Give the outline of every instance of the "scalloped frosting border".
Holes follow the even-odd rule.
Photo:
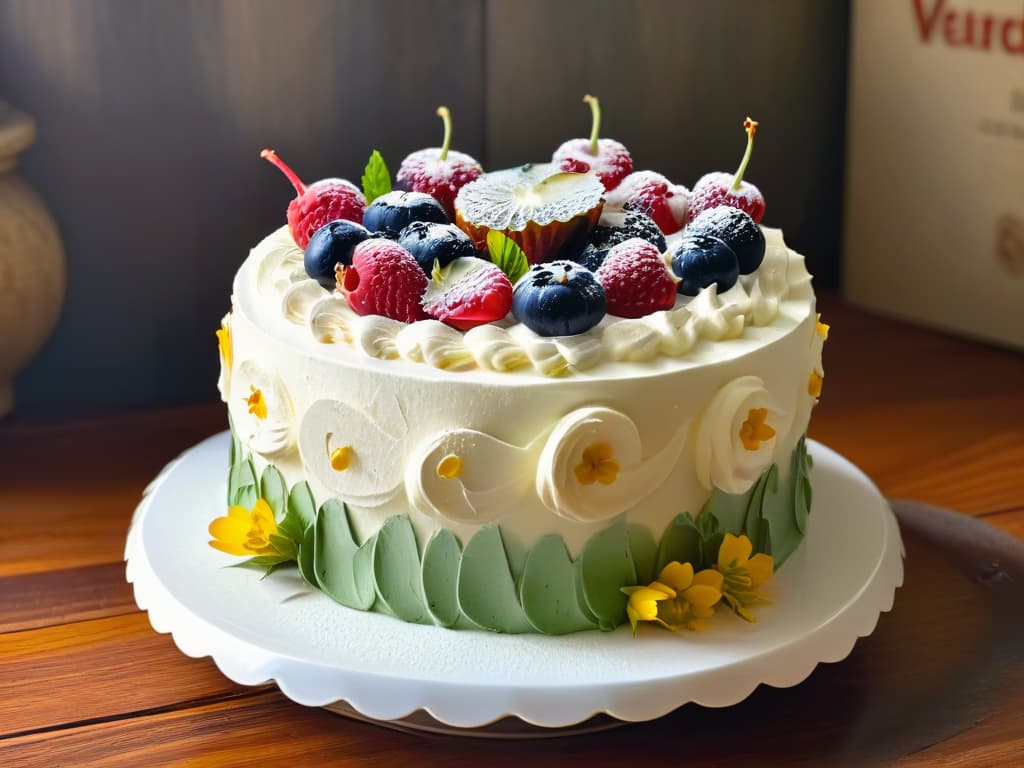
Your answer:
[[[306,329],[311,339],[325,345],[343,344],[376,360],[402,360],[454,372],[478,369],[502,373],[530,370],[551,378],[588,370],[604,362],[648,362],[665,357],[679,358],[689,353],[700,340],[719,342],[742,337],[746,328],[770,326],[779,315],[782,302],[790,299],[809,301],[814,297],[803,256],[785,246],[781,230],[764,228],[767,244],[764,260],[755,272],[742,278],[728,291],[719,296],[714,284],[690,300],[680,296],[674,308],[631,320],[608,315],[596,328],[577,336],[541,337],[510,318],[462,332],[431,319],[409,324],[378,316],[360,316],[352,310],[342,296],[323,287],[305,275],[302,255],[285,226],[267,236],[249,255],[255,262],[256,295],[270,305],[277,304],[283,320]]]
[[[610,630],[627,621],[625,588],[649,583],[671,561],[690,562],[698,570],[712,565],[725,534],[747,535],[757,553],[769,554],[779,568],[803,539],[811,506],[810,461],[803,436],[793,450],[787,480],[780,484],[778,468],[771,464],[744,494],[729,494],[715,487],[696,517],[685,511],[672,519],[657,541],[647,527],[628,523],[623,515],[590,538],[574,561],[559,535],[544,536],[527,550],[492,523],[479,528],[463,545],[449,529],[439,529],[420,547],[408,514],[393,515],[369,538],[357,543],[344,501],[331,498],[318,505],[304,480],[288,490],[278,469],[269,463],[258,478],[251,456],[246,454],[232,427],[227,503],[250,508],[263,498],[273,510],[280,528],[298,543],[294,559],[303,580],[346,607],[388,614],[407,622],[512,633],[562,634],[593,629]],[[289,561],[256,563],[269,571]]]

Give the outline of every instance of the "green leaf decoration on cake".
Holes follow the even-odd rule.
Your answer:
[[[228,506],[241,506],[251,510],[259,496],[259,488],[255,468],[250,457],[237,462],[233,465],[229,474],[228,493]]]
[[[752,490],[746,519],[744,532],[752,542],[755,553],[766,551],[765,546],[767,526],[761,516],[765,491],[773,465],[766,472],[762,474],[754,485]]]
[[[285,481],[279,470],[269,463],[264,469],[260,482],[260,497],[267,501],[274,513],[276,521],[281,521],[286,512],[288,493]]]
[[[457,587],[460,610],[473,623],[483,628],[512,634],[530,631],[531,627],[520,604],[516,587],[502,540],[502,535],[497,526],[491,525],[479,529],[466,544],[461,559]]]
[[[486,242],[489,255],[492,262],[500,268],[514,285],[529,269],[529,263],[523,250],[510,238],[500,231],[492,229],[488,231]]]
[[[802,437],[797,444],[794,464],[796,471],[796,484],[794,502],[794,511],[796,524],[801,533],[805,533],[812,501],[812,490],[808,474],[813,466],[813,460],[806,452],[806,438]]]
[[[255,557],[233,564],[229,567],[257,570],[262,572],[261,580],[265,578],[282,566],[293,562],[292,558],[275,555],[263,555]]]
[[[288,496],[286,513],[283,519],[279,524],[279,529],[297,543],[302,540],[307,529],[314,524],[316,516],[316,505],[311,491],[307,482],[303,481],[294,485]]]
[[[669,562],[691,563],[696,570],[700,570],[707,565],[703,562],[702,553],[702,545],[700,533],[689,513],[685,513],[676,516],[669,524],[663,534],[659,543],[656,571],[660,572]]]
[[[716,562],[720,545],[724,538],[724,533],[720,531],[720,524],[716,516],[712,512],[699,514],[695,521],[695,525],[701,538],[701,562],[704,567],[708,567]]]
[[[361,605],[353,606],[362,610],[370,610],[376,605],[376,595],[373,574],[373,563],[372,559],[376,541],[376,533],[361,544],[352,559],[353,579],[355,594],[365,602]]]
[[[325,593],[338,603],[354,609],[367,610],[372,606],[375,596],[372,577],[359,580],[356,575],[357,566],[355,561],[360,548],[353,538],[346,507],[337,499],[329,499],[322,505],[316,518],[314,544],[314,570],[317,582]]]
[[[236,463],[242,459],[242,447],[236,433],[232,417],[229,410],[228,415],[229,430],[231,438],[229,450],[229,467],[233,467]]]
[[[620,518],[617,522],[590,537],[579,556],[585,601],[590,612],[597,618],[601,630],[612,630],[626,619],[627,596],[621,592],[622,587],[634,586],[638,583],[636,568],[631,555],[628,529],[624,520]]]
[[[650,530],[645,526],[638,524],[629,524],[628,529],[631,555],[636,569],[638,583],[646,584],[655,579],[658,554],[658,546]]]
[[[387,519],[377,534],[372,556],[373,574],[377,597],[389,611],[399,618],[412,623],[429,622],[422,591],[420,561],[415,533],[407,515],[399,515]]]
[[[302,538],[298,544],[296,560],[301,577],[307,584],[315,588],[320,588],[315,571],[315,543],[316,525],[310,525],[305,531]]]
[[[444,627],[454,627],[461,616],[458,599],[458,573],[462,553],[457,539],[453,533],[446,529],[438,529],[429,539],[424,549],[421,567],[421,585],[427,609],[435,623]]]
[[[539,632],[555,635],[596,628],[598,624],[579,606],[576,589],[576,570],[563,540],[560,535],[549,535],[541,538],[528,553],[519,590],[522,605],[528,621]]]
[[[392,185],[390,172],[380,152],[374,149],[366,165],[361,179],[362,189],[368,206],[377,198],[392,191]]]

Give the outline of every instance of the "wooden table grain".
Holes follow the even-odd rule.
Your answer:
[[[867,638],[843,664],[822,666],[803,685],[784,691],[761,689],[741,706],[717,711],[687,706],[661,720],[583,737],[511,743],[402,734],[289,702],[273,686],[241,687],[224,678],[208,659],[188,659],[136,608],[121,562],[128,522],[146,484],[178,453],[225,426],[223,405],[212,403],[167,410],[135,411],[60,422],[15,417],[0,424],[0,766],[320,765],[545,765],[586,759],[592,765],[620,765],[643,761],[713,765],[748,763],[826,765],[865,765],[881,759],[901,765],[1024,765],[1024,663],[1011,647],[998,663],[976,664],[969,656],[983,633],[1003,631],[979,626],[982,607],[943,597],[943,584],[901,591],[925,598],[900,600],[875,634],[891,638],[899,622],[928,627],[930,657],[895,678],[885,673],[894,640]],[[833,330],[825,350],[825,394],[813,417],[810,434],[862,467],[888,495],[961,511],[1024,540],[1024,356],[869,315],[827,296],[820,305]],[[936,719],[935,738],[905,754],[873,750],[854,737],[894,701],[893,679],[921,686],[920,719]],[[971,721],[952,727],[938,715],[945,680],[926,679],[944,656],[960,671],[957,684],[982,696],[963,708]],[[949,563],[915,538],[908,556],[942,582]],[[832,709],[812,732],[778,714],[811,706]]]

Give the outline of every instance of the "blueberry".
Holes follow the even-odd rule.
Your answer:
[[[311,237],[304,253],[304,265],[307,274],[326,288],[333,288],[335,284],[335,268],[338,263],[348,266],[352,263],[352,255],[356,246],[371,235],[363,226],[351,221],[339,219],[330,222],[319,228]]]
[[[590,243],[600,250],[606,251],[618,244],[632,238],[640,238],[655,245],[661,253],[666,250],[666,242],[663,234],[653,219],[641,211],[629,210],[630,211],[604,213],[590,235]]]
[[[732,249],[737,256],[740,274],[750,274],[759,267],[765,255],[766,245],[764,234],[756,222],[743,210],[730,206],[719,206],[702,212],[686,227],[686,232],[706,234],[719,239]]]
[[[713,284],[717,284],[718,293],[721,294],[734,286],[738,279],[739,267],[736,255],[724,242],[714,236],[697,233],[685,234],[672,255],[672,270],[682,279],[677,289],[680,294],[696,296],[700,290]]]
[[[606,314],[607,304],[605,293],[594,274],[588,269],[570,261],[562,260],[534,265],[516,284],[513,295],[512,311],[517,320],[541,336],[560,336],[580,334],[597,325]]]
[[[381,231],[394,239],[406,227],[413,222],[418,221],[449,223],[449,219],[440,203],[428,194],[417,192],[393,191],[379,197],[366,207],[363,216],[363,225],[371,232]]]
[[[478,255],[470,237],[455,225],[432,222],[416,221],[401,231],[398,238],[398,243],[412,254],[429,277],[432,273],[435,260],[443,268],[459,257],[473,258]]]

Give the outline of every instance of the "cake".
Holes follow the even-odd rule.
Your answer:
[[[333,178],[306,187],[288,170],[298,192],[284,225],[256,244],[235,275],[231,311],[222,322],[220,391],[228,409],[233,434],[225,515],[211,523],[212,545],[261,572],[296,566],[303,579],[348,609],[383,611],[401,620],[458,629],[558,634],[653,622],[670,629],[697,628],[719,609],[754,620],[753,606],[767,601],[765,582],[802,543],[812,502],[805,431],[822,386],[821,350],[828,328],[820,322],[804,258],[786,246],[781,231],[759,225],[765,199],[743,178],[757,123],[747,120],[748,150],[738,174],[709,174],[690,190],[650,171],[635,171],[625,146],[597,136],[598,110],[592,135],[560,146],[550,162],[486,174],[472,158],[449,151],[450,116],[443,148],[410,154],[395,178],[404,191],[390,191],[390,173],[375,151],[359,187]]]

